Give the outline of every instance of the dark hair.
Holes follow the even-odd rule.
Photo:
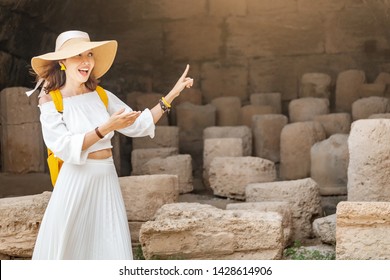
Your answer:
[[[32,71],[35,76],[37,81],[41,78],[42,78],[47,82],[45,87],[44,88],[45,93],[47,94],[51,91],[61,88],[65,84],[66,80],[66,77],[65,72],[60,69],[59,61],[53,61],[45,65],[43,70],[41,76],[36,75],[36,73]],[[92,73],[89,78],[85,83],[85,85],[89,90],[94,91],[99,82],[99,80],[94,77]]]

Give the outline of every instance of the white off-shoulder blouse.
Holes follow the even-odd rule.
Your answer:
[[[120,109],[125,108],[125,112],[133,111],[130,107],[109,91],[105,90],[108,97],[108,108],[106,108],[96,91],[91,92],[71,97],[67,97],[63,99],[63,113],[59,113],[56,109],[53,101],[47,102],[39,106],[41,114],[40,117],[44,141],[47,147],[53,151],[55,155],[64,161],[74,164],[83,164],[85,163],[89,153],[103,149],[112,148],[111,139],[115,132],[109,133],[102,139],[87,149],[82,152],[82,147],[84,139],[86,133],[92,131],[97,127],[108,121],[109,117]],[[123,129],[117,131],[129,137],[140,137],[147,136],[154,137],[155,127],[152,114],[149,109],[145,109],[133,124]]]

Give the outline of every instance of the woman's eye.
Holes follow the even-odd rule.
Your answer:
[[[88,57],[93,57],[93,53],[88,53]]]

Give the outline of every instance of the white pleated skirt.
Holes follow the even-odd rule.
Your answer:
[[[85,260],[112,260],[133,259],[130,235],[124,203],[119,184],[118,178],[112,158],[101,160],[88,159],[85,165],[76,165],[64,163],[62,167],[42,221],[37,238],[32,259],[57,260],[62,259]]]

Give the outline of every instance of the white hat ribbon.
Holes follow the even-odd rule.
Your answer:
[[[34,89],[25,92],[28,97],[29,97],[37,90],[39,86],[43,83],[43,86],[38,96],[39,98],[43,96],[45,94],[44,89],[45,85],[46,87],[47,81],[42,78],[40,78],[34,88]]]

